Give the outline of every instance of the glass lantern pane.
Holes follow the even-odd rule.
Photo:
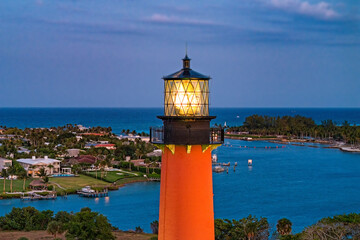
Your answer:
[[[208,80],[193,80],[184,79],[180,80],[165,80],[165,95],[164,99],[165,103],[165,115],[170,116],[208,116]]]

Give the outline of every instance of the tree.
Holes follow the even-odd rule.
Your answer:
[[[292,228],[292,224],[290,220],[285,218],[281,218],[283,219],[278,220],[276,227],[277,231],[280,235],[287,235],[291,234]]]
[[[94,164],[95,168],[96,166],[96,172],[95,170],[96,176],[96,180],[98,177],[98,168],[100,164],[101,163],[97,160]]]
[[[135,229],[135,233],[143,233],[144,232],[142,228],[139,226],[138,225]]]
[[[12,194],[13,190],[13,175],[17,174],[16,173],[16,170],[14,166],[9,166],[11,167],[8,167],[7,171],[10,177],[10,191]]]
[[[46,176],[47,176],[47,175],[46,171],[44,167],[43,167],[41,168],[40,168],[38,172],[36,174],[38,177],[43,178]]]
[[[150,224],[153,234],[158,234],[158,230],[159,224],[157,220],[154,221],[150,223],[152,224]]]
[[[14,207],[9,213],[2,217],[0,217],[0,229],[3,230],[31,231],[34,230],[46,230],[48,223],[53,220],[53,212],[49,210],[39,211],[33,207],[16,208]]]
[[[115,238],[112,232],[112,227],[107,218],[104,216],[96,212],[92,212],[90,208],[82,208],[81,211],[73,215],[73,216],[69,222],[68,226],[68,230],[66,234],[66,239],[89,240],[114,240]]]
[[[3,187],[3,192],[5,195],[6,189],[6,178],[9,176],[7,170],[4,168],[3,168],[1,173],[1,177],[2,176],[4,180]]]
[[[266,218],[262,218],[258,219],[250,215],[248,217],[239,220],[217,219],[215,221],[215,239],[218,240],[228,239],[229,240],[267,240],[269,236],[269,224]]]
[[[63,223],[56,221],[53,221],[49,222],[49,223],[47,227],[47,232],[51,234],[56,238],[57,234],[61,234],[65,232],[65,228],[63,224]]]
[[[48,165],[49,170],[50,168],[50,174],[52,174],[52,170],[54,167],[51,163],[50,165]]]
[[[26,181],[27,178],[28,180],[28,176],[26,170],[23,170],[19,172],[18,175],[20,178],[21,179],[23,179],[23,191],[25,191]]]

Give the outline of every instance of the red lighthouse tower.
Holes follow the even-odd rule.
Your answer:
[[[183,69],[164,77],[164,115],[157,117],[163,120],[163,128],[150,128],[151,141],[163,150],[160,195],[159,228],[159,240],[171,240],[175,239],[188,240],[200,239],[205,240],[214,240],[214,219],[211,150],[222,144],[224,139],[224,131],[220,128],[210,128],[210,122],[216,116],[209,116],[209,82],[210,78],[195,71],[190,68],[190,60],[187,55],[183,60]]]

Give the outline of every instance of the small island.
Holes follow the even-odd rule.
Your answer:
[[[351,152],[360,152],[360,126],[352,125],[347,121],[340,123],[336,123],[331,120],[325,120],[320,123],[322,124],[316,124],[314,120],[310,118],[298,115],[294,116],[279,116],[275,117],[269,116],[261,116],[255,114],[246,118],[242,126],[234,126],[227,128],[225,135],[226,138],[246,140],[248,141],[257,140],[264,140],[274,142],[280,144],[286,144],[290,142],[310,143],[306,146],[313,147],[315,146],[310,144],[313,143],[327,144],[329,148],[338,148],[344,151]]]

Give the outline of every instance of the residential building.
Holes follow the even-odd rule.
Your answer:
[[[17,162],[19,162],[21,166],[23,166],[27,173],[33,177],[37,177],[37,174],[41,168],[44,168],[47,174],[50,175],[58,173],[60,173],[60,163],[61,161],[54,159],[49,158],[46,156],[43,158],[37,158],[34,156],[30,159],[18,159]]]
[[[115,144],[98,144],[94,147],[96,148],[100,148],[103,147],[109,150],[115,150],[116,148]]]
[[[11,166],[12,166],[12,160],[1,158],[0,159],[0,171],[2,171],[2,169],[6,169]]]

